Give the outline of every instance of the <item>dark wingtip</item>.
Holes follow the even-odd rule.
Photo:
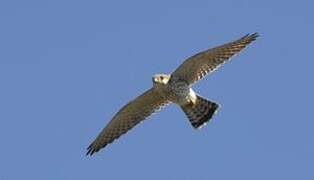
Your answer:
[[[96,149],[92,148],[93,144],[92,144],[88,146],[86,156],[89,156],[87,155],[92,156],[94,154],[95,150]]]
[[[105,147],[106,147],[107,144],[106,144],[101,147],[99,147],[95,145],[92,143],[87,149],[86,157],[87,156],[91,156],[95,153],[99,151],[101,149]]]
[[[249,38],[253,41],[257,39],[257,37],[261,36],[256,32],[252,34],[248,34],[248,38]]]
[[[256,32],[251,34],[249,33],[247,34],[241,38],[239,39],[248,39],[249,41],[253,41],[257,39],[257,37],[261,36]]]
[[[86,154],[86,156],[92,156],[94,152],[90,149],[89,149]]]

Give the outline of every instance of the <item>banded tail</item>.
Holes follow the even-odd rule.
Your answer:
[[[210,101],[198,95],[197,94],[196,104],[189,104],[182,106],[181,107],[181,108],[184,112],[188,118],[190,122],[194,128],[199,128],[207,123],[213,116],[217,110],[219,106],[217,103],[213,102]]]

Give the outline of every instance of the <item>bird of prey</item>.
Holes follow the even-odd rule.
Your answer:
[[[90,145],[87,149],[87,155],[91,155],[103,148],[152,114],[160,109],[161,107],[171,103],[177,104],[183,111],[189,120],[192,126],[197,129],[205,125],[210,120],[217,110],[219,106],[218,104],[203,97],[194,92],[191,86],[206,75],[212,72],[253,41],[258,37],[258,33],[248,34],[239,39],[214,48],[203,51],[187,59],[171,74],[157,74],[152,77],[153,87],[127,104],[118,112]]]

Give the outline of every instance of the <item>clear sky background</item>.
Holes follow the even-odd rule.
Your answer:
[[[2,0],[0,6],[0,180],[30,179],[59,180],[84,179],[183,179],[220,180],[235,179],[248,180],[283,179],[287,180],[304,179],[314,179],[314,154],[313,77],[314,6],[313,1],[256,0],[178,1],[148,1],[144,0],[122,1],[81,1],[77,0],[33,1],[10,1]],[[261,36],[247,48],[217,71],[195,86],[195,90],[204,96],[216,101],[221,105],[219,112],[207,126],[200,130],[194,130],[181,110],[175,105],[170,106],[150,118],[94,156],[85,156],[86,148],[110,119],[124,104],[152,86],[151,75],[158,73],[170,73],[188,57],[198,52],[236,39],[246,34],[259,32]]]

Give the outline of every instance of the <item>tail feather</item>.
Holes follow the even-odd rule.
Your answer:
[[[196,103],[194,104],[189,104],[182,106],[181,107],[181,108],[184,112],[188,118],[190,122],[194,128],[199,128],[205,125],[213,116],[217,110],[219,106],[217,103],[213,102],[210,101],[198,95],[197,96]]]

